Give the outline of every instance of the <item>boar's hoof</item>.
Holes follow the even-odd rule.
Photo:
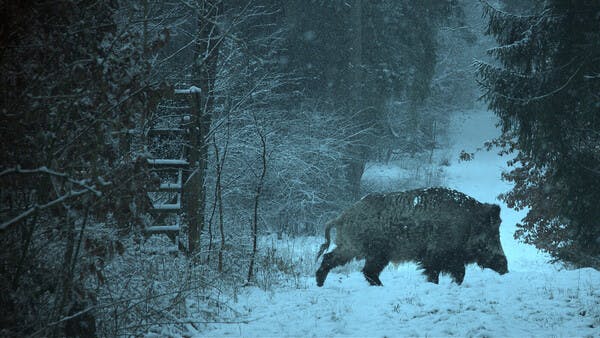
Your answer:
[[[369,283],[372,286],[381,286],[383,285],[378,276],[373,274],[369,274],[367,271],[366,273],[363,269],[363,273],[365,278]]]
[[[372,277],[365,276],[365,277],[371,286],[383,286],[382,282],[376,277],[372,278]]]
[[[423,273],[427,276],[427,281],[435,284],[439,284],[439,271],[434,271],[426,269],[425,270]]]

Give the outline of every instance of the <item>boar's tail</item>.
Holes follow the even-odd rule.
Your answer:
[[[325,236],[326,242],[320,246],[316,259],[318,262],[319,257],[327,250],[330,245],[330,236],[331,228],[335,227],[335,220],[330,220],[326,225],[325,232]]]

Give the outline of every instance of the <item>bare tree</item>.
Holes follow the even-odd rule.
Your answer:
[[[256,132],[260,142],[260,175],[259,175],[254,194],[254,199],[252,223],[251,229],[252,249],[248,271],[247,281],[250,282],[253,277],[255,260],[257,251],[258,229],[258,217],[259,203],[263,189],[265,178],[267,171],[267,136],[258,123],[256,116],[252,116],[255,124]]]

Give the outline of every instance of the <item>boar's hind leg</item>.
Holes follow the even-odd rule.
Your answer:
[[[338,266],[343,265],[349,262],[353,258],[347,256],[337,249],[334,249],[332,252],[328,253],[323,256],[323,260],[320,267],[316,273],[316,279],[318,287],[322,286],[330,270]]]
[[[362,271],[365,277],[370,284],[371,285],[382,286],[379,276],[382,271],[387,265],[389,262],[389,260],[383,257],[367,257],[365,265]]]
[[[461,285],[464,279],[465,273],[465,267],[463,263],[461,262],[456,262],[454,263],[453,263],[449,266],[448,271],[451,275],[453,279],[456,284]]]

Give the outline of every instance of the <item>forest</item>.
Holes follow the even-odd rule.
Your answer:
[[[249,292],[315,289],[315,260],[325,224],[366,195],[441,186],[464,190],[455,178],[468,172],[463,166],[478,165],[490,156],[507,168],[491,178],[507,187],[499,191],[478,188],[486,202],[502,204],[501,236],[511,272],[512,242],[527,253],[512,262],[515,267],[533,257],[548,271],[578,271],[591,281],[582,299],[574,318],[588,320],[585,330],[600,327],[600,295],[593,286],[600,276],[600,2],[587,0],[372,0],[108,0],[0,1],[0,246],[0,337],[225,336],[352,336],[352,332],[315,330],[301,331],[209,331],[208,324],[250,325],[237,301]],[[463,140],[489,125],[493,130],[475,145]],[[490,173],[483,170],[459,182],[477,181]],[[461,119],[482,120],[481,126],[460,124]],[[571,297],[569,283],[559,287],[565,297]],[[335,276],[353,276],[349,268],[337,271]],[[398,304],[385,313],[397,314],[403,310]],[[581,331],[563,331],[564,335],[582,335]],[[376,330],[361,334],[386,336]],[[547,332],[523,331],[528,336]],[[479,335],[472,330],[457,335]],[[326,297],[323,289],[313,297]]]

